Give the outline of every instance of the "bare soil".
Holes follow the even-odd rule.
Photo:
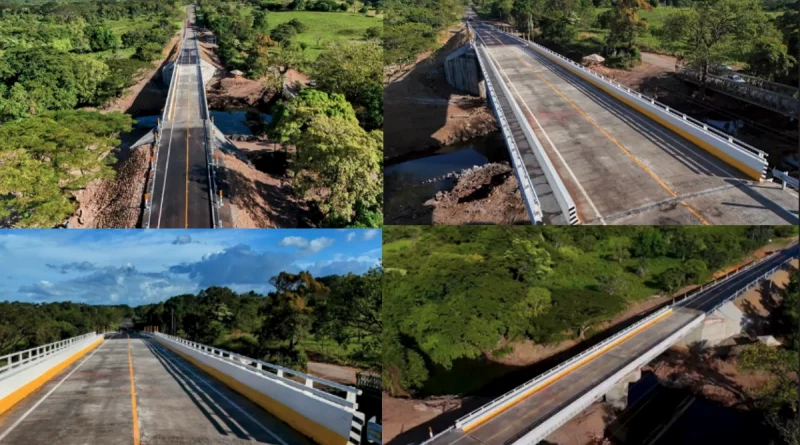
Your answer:
[[[316,216],[310,207],[310,202],[297,198],[293,191],[290,178],[283,173],[263,172],[251,163],[231,153],[220,153],[224,166],[224,174],[229,182],[230,191],[229,203],[232,207],[233,227],[241,228],[309,227],[315,225]],[[267,149],[264,142],[244,142],[234,141],[237,147],[241,146],[246,158],[257,159],[263,156],[269,157],[280,152]]]
[[[487,134],[497,129],[494,117],[483,99],[459,93],[446,82],[443,67],[444,59],[452,52],[469,41],[462,23],[442,33],[443,46],[434,52],[428,52],[421,54],[413,65],[401,67],[394,66],[386,68],[384,80],[384,94],[385,140],[384,155],[387,160],[415,152],[428,151],[433,148]]]
[[[308,362],[307,369],[309,374],[327,379],[339,383],[350,385],[354,385],[356,382],[356,374],[362,371],[356,368],[319,362]]]
[[[420,205],[411,205],[402,210],[402,214],[392,216],[390,224],[426,224],[449,225],[480,224],[524,224],[530,220],[514,174],[508,163],[491,163],[462,172],[453,190],[439,193],[431,199]]]
[[[143,198],[147,174],[153,149],[152,145],[146,145],[130,151],[130,155],[118,163],[116,177],[112,180],[100,180],[90,183],[86,188],[75,193],[75,197],[79,204],[76,212],[69,220],[69,228],[134,228],[138,226],[141,215]]]

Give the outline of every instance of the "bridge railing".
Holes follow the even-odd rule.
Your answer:
[[[205,143],[207,159],[207,172],[209,184],[209,196],[211,208],[212,223],[214,228],[222,228],[222,222],[219,210],[222,206],[221,196],[218,195],[218,190],[216,172],[215,142],[213,120],[211,119],[202,68],[202,61],[200,54],[199,40],[195,34],[195,46],[197,54],[197,66],[202,99],[201,103],[203,108],[202,111]]]
[[[161,132],[161,124],[169,119],[172,106],[172,102],[177,86],[176,81],[179,63],[186,33],[186,27],[183,28],[177,47],[176,57],[173,63],[173,68],[170,81],[166,103],[158,129],[159,133]]]
[[[495,410],[500,409],[520,395],[554,377],[563,371],[575,365],[588,357],[599,354],[610,345],[634,331],[660,317],[672,311],[672,307],[666,307],[635,323],[611,337],[599,343],[551,369],[526,383],[510,391],[486,405],[460,418],[456,422],[456,428],[463,428],[481,420],[487,416],[491,415]]]
[[[658,108],[664,112],[679,118],[696,129],[702,131],[720,142],[730,144],[744,153],[766,160],[767,155],[765,152],[744,142],[734,138],[726,133],[676,110],[613,80],[591,70],[568,58],[537,43],[523,39],[511,33],[506,34],[523,44],[534,47],[538,50],[549,54],[569,64],[589,76],[599,79],[608,84],[620,92],[649,103],[651,105]]]
[[[473,46],[478,57],[481,70],[487,86],[487,92],[507,142],[515,172],[531,216],[531,221],[537,224],[541,223],[542,219],[541,204],[534,190],[533,184],[525,166],[522,156],[512,134],[507,118],[504,116],[495,87],[491,81],[490,71],[498,81],[500,88],[507,100],[530,146],[532,151],[544,174],[562,213],[568,224],[578,224],[576,206],[544,149],[536,137],[525,116],[510,91],[502,80],[499,71],[485,51],[485,43],[481,38],[482,45],[478,45],[474,40],[475,34],[468,22],[468,31],[472,34]]]
[[[3,379],[9,372],[13,370],[17,371],[37,363],[42,359],[71,347],[91,337],[96,336],[96,333],[92,332],[79,336],[13,353],[2,356],[0,356],[0,379]]]
[[[241,366],[245,366],[250,370],[263,376],[280,382],[295,389],[336,404],[348,410],[355,411],[358,406],[356,400],[357,396],[363,392],[359,389],[307,374],[281,366],[248,357],[232,352],[161,333],[150,334],[180,344],[209,356]],[[327,391],[324,387],[332,388],[345,393],[345,398]],[[315,387],[315,384],[321,385],[323,389]]]
[[[487,95],[489,99],[490,105],[494,110],[499,126],[508,146],[516,178],[520,185],[523,198],[526,204],[530,219],[533,224],[542,224],[543,214],[542,216],[541,205],[535,192],[533,185],[515,141],[507,119],[504,114],[497,94],[486,70],[486,64],[491,62],[485,61],[478,46],[474,46],[477,55],[480,62],[479,64],[485,80]]]
[[[789,96],[783,91],[773,91],[780,88],[772,86],[773,90],[762,88],[770,84],[764,80],[756,85],[753,77],[740,75],[746,82],[736,82],[723,76],[719,76],[711,74],[705,74],[705,86],[709,88],[732,96],[745,101],[791,117],[796,116],[800,106],[800,100],[790,95],[798,93],[795,89]],[[700,84],[702,78],[701,73],[684,67],[676,73],[681,78],[696,84]]]
[[[718,304],[708,312],[712,313],[728,302],[736,298],[757,285],[763,280],[774,274],[777,271],[782,268],[795,258],[790,257],[787,258],[778,265],[751,281],[744,287]],[[777,252],[769,257],[770,258],[777,254]],[[758,263],[760,263],[768,257],[764,257],[764,259]]]
[[[783,182],[782,184],[790,186],[796,190],[800,190],[798,183],[800,182],[798,179],[791,176],[786,172],[781,171],[773,168],[772,173],[773,178],[778,179]]]

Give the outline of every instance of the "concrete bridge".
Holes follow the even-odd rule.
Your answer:
[[[798,224],[798,195],[766,180],[768,165],[766,153],[581,66],[537,44],[479,22],[470,14],[474,24],[472,45],[485,86],[486,95],[502,129],[532,222],[549,224]]]
[[[613,336],[489,403],[456,421],[455,425],[424,442],[429,445],[462,444],[488,445],[537,444],[595,401],[603,397],[612,404],[624,407],[627,401],[628,384],[640,379],[640,368],[675,344],[681,342],[717,342],[734,330],[742,328],[739,324],[724,329],[726,323],[730,324],[727,313],[733,299],[772,274],[798,256],[798,246],[794,244],[738,271],[706,285],[683,299],[648,316]]]
[[[148,138],[156,147],[146,190],[143,224],[144,228],[213,228],[222,226],[221,210],[222,202],[216,179],[215,145],[220,134],[211,120],[206,97],[205,85],[213,74],[214,67],[202,60],[198,40],[198,30],[195,26],[195,6],[187,7],[189,18],[183,33],[175,62],[165,69],[164,76],[169,72],[169,89],[163,113],[158,126]]]
[[[68,445],[99,444],[107,445],[230,444],[260,443],[286,445],[335,444],[360,444],[362,430],[366,429],[363,414],[358,411],[360,390],[282,367],[162,334],[92,333],[0,358],[0,444],[17,445],[53,444]]]

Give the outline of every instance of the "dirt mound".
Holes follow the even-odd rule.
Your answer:
[[[214,109],[238,107],[250,107],[257,106],[262,98],[271,97],[271,94],[264,95],[269,91],[261,81],[247,79],[243,77],[228,76],[223,72],[213,78],[208,88],[207,93],[209,108]]]
[[[301,200],[294,195],[289,179],[278,174],[270,174],[256,169],[251,163],[245,162],[233,154],[221,152],[221,156],[224,166],[223,176],[227,179],[230,190],[229,203],[232,207],[233,225],[237,228],[309,227],[314,225],[313,211],[309,207],[308,202]],[[266,150],[257,151],[249,150],[248,157],[264,157]]]
[[[151,155],[151,147],[147,145],[131,151],[128,157],[119,162],[115,179],[95,181],[82,190],[74,194],[79,203],[78,211],[69,219],[69,228],[136,228],[141,217],[142,203],[148,168]]]
[[[471,169],[461,176],[456,185],[451,191],[439,193],[425,204],[433,207],[433,214],[432,223],[437,224],[458,225],[479,223],[486,224],[517,224],[529,222],[529,218],[519,188],[518,183],[510,166],[506,163],[495,163]]]

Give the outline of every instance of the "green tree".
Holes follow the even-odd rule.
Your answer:
[[[146,62],[150,62],[157,59],[161,57],[162,53],[162,46],[157,43],[149,42],[136,47],[134,57],[139,60]]]
[[[777,39],[762,38],[757,41],[750,52],[748,59],[748,63],[751,73],[757,76],[772,80],[785,77],[798,62],[793,56],[788,54],[786,45]]]
[[[549,254],[544,248],[540,247],[536,241],[530,239],[514,238],[511,242],[511,247],[505,251],[503,258],[507,267],[511,270],[512,276],[517,280],[530,283],[533,283],[546,277],[552,273],[552,262]]]
[[[744,52],[760,34],[764,33],[770,26],[757,0],[700,0],[692,3],[690,8],[680,10],[668,17],[664,26],[664,34],[679,50],[689,66],[697,70],[701,74],[700,83],[704,86],[707,73],[713,68],[723,63],[737,54]]]
[[[630,251],[632,243],[629,237],[611,237],[600,242],[597,249],[601,254],[602,256],[620,263],[631,257]]]
[[[86,30],[87,36],[91,50],[96,52],[109,50],[119,47],[121,42],[119,36],[116,35],[111,28],[100,25],[88,27]]]

